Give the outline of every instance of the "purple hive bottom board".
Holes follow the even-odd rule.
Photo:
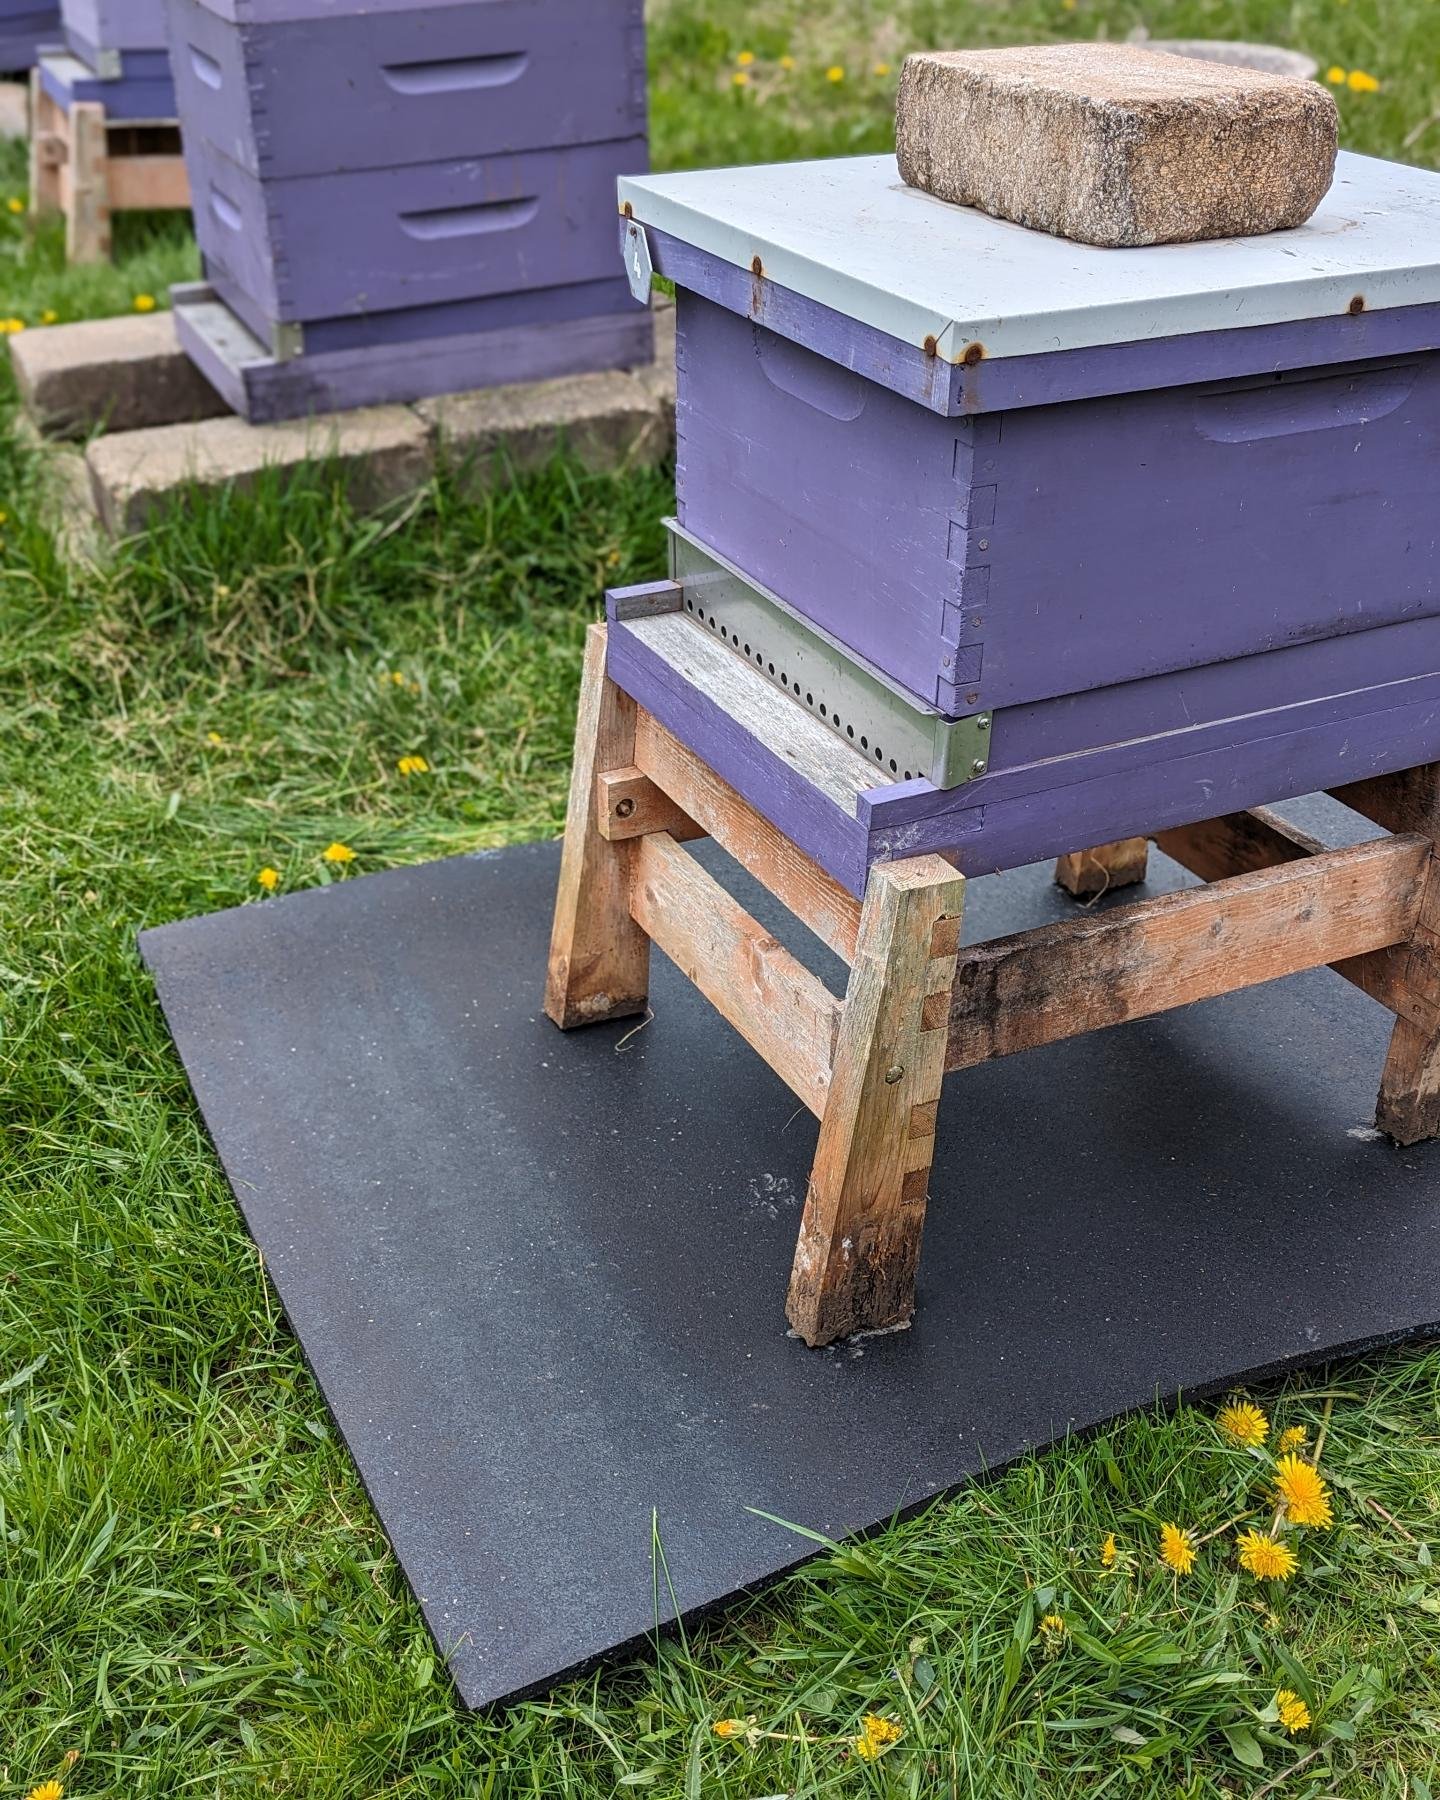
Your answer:
[[[951,790],[938,790],[927,780],[903,781],[862,792],[852,817],[694,685],[646,640],[644,622],[616,622],[612,608],[607,665],[615,682],[856,896],[863,893],[870,864],[932,852],[949,854],[966,876],[986,874],[1133,835],[1141,835],[1440,759],[1440,673],[1388,678],[1366,687],[1260,708],[1265,683],[1258,684],[1248,712],[1157,733],[1121,733],[1121,699],[1112,702],[1116,736],[1083,752],[1000,768]],[[1358,634],[1360,648],[1391,633]],[[796,705],[777,692],[776,708]],[[998,750],[1005,715],[994,726]]]
[[[176,122],[175,85],[164,68],[162,52],[160,73],[126,74],[115,80],[102,79],[85,66],[78,57],[65,55],[47,56],[40,61],[41,82],[45,91],[63,109],[81,102],[98,102],[105,107],[107,122]]]
[[[222,302],[204,285],[171,290],[179,341],[198,369],[237,413],[258,424],[372,405],[409,402],[432,396],[599,371],[637,367],[654,360],[653,331],[649,313],[638,308],[568,322],[562,330],[529,324],[458,335],[376,344],[303,355],[287,361],[276,361]]]
[[[652,1508],[681,1612],[692,1616],[780,1573],[810,1548],[751,1507],[836,1535],[877,1524],[1049,1440],[1172,1395],[1432,1332],[1440,1320],[1440,1151],[1398,1151],[1368,1132],[1390,1018],[1326,969],[954,1076],[943,1101],[915,1324],[910,1331],[812,1353],[785,1333],[783,1300],[816,1129],[783,1086],[660,955],[653,959],[652,1019],[560,1035],[538,1010],[558,852],[543,844],[391,872],[152,930],[140,942],[205,1120],[270,1276],[465,1701],[478,1706],[542,1687],[612,1650],[638,1648],[652,1621]],[[966,900],[968,942],[1073,914],[1043,868],[974,883]],[[760,919],[834,984],[841,973],[808,936],[706,845],[699,854]],[[1283,1283],[1253,1242],[1258,1216],[1288,1248]],[[1153,887],[1186,880],[1157,854]],[[1308,807],[1296,816],[1333,839],[1344,837]]]

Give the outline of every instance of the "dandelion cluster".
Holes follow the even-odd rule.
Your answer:
[[[1339,65],[1333,65],[1326,71],[1326,81],[1331,85],[1337,87],[1345,87],[1354,92],[1368,94],[1378,92],[1381,86],[1380,80],[1362,69],[1353,69],[1348,71]]]
[[[404,777],[420,774],[430,773],[430,766],[427,760],[423,755],[411,754],[400,758],[397,763],[397,771]]]

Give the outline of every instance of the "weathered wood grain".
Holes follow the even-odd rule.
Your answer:
[[[1160,849],[1200,878],[1210,882],[1324,853],[1327,845],[1267,808],[1258,808],[1155,834],[1155,842]],[[1408,971],[1412,956],[1412,946],[1403,943],[1329,965],[1337,972],[1394,1013],[1430,1030],[1440,1026],[1440,1014],[1435,999],[1423,995],[1409,980]]]
[[[596,803],[597,828],[608,841],[619,842],[661,831],[666,832],[678,842],[706,836],[706,831],[693,820],[640,769],[632,765],[623,769],[602,772],[597,776]]]
[[[957,1069],[1106,1026],[1118,1024],[1409,940],[1418,916],[1429,843],[1416,835],[1319,853],[1300,862],[1255,871],[1110,911],[980,944],[962,954],[949,1006],[948,1069]],[[947,1008],[938,998],[930,1004],[930,1021],[938,1025]]]
[[[1142,883],[1147,874],[1149,841],[1142,837],[1131,837],[1064,855],[1057,860],[1054,877],[1057,885],[1076,898],[1094,898],[1112,890]]]
[[[818,1117],[826,1111],[841,1003],[667,834],[661,831],[634,841],[636,860],[630,906],[636,923]]]
[[[631,917],[630,898],[634,843],[609,843],[597,828],[595,803],[596,779],[601,771],[632,765],[635,745],[635,704],[605,676],[606,627],[594,624],[587,635],[564,844],[552,932],[544,1004],[547,1015],[563,1029],[644,1012],[647,1002],[649,939]]]
[[[1409,1145],[1440,1136],[1440,764],[1432,763],[1332,790],[1336,798],[1389,830],[1423,832],[1432,850],[1421,908],[1402,968],[1403,996],[1412,1004],[1394,1007],[1401,1015],[1393,1033],[1377,1099],[1376,1124],[1397,1143]]]
[[[928,997],[948,998],[955,972],[955,932],[937,928],[963,914],[965,880],[937,856],[872,868],[840,1028],[830,1089],[801,1223],[787,1307],[792,1326],[809,1345],[820,1345],[860,1330],[882,1329],[910,1318],[934,1144],[934,1120],[945,1068],[945,1019],[926,1019]]]
[[[861,910],[860,902],[746,801],[705,763],[642,707],[637,717],[635,763],[659,788],[836,953],[849,962],[854,955]]]

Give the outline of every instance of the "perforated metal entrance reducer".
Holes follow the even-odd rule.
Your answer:
[[[951,721],[919,701],[720,557],[671,519],[666,521],[670,545],[670,575],[681,591],[680,606],[791,698],[897,781],[924,777],[940,788],[954,788],[984,773],[988,765],[991,720],[987,712]]]

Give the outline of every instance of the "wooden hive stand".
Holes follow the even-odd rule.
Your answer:
[[[103,103],[79,100],[66,108],[42,87],[39,69],[31,70],[30,178],[31,210],[37,216],[60,212],[65,218],[67,262],[81,264],[109,261],[112,249],[112,215],[118,211],[189,209],[190,197],[178,125],[173,122],[108,121]]]
[[[544,1007],[562,1029],[645,1011],[650,944],[657,944],[821,1120],[794,1262],[786,1312],[809,1345],[902,1323],[911,1316],[943,1076],[1001,1056],[1328,964],[1398,1016],[1378,1095],[1377,1124],[1402,1145],[1440,1134],[1440,763],[1336,789],[1336,797],[1393,835],[1334,850],[1261,808],[1157,833],[1154,842],[1206,884],[961,948],[965,878],[935,854],[873,866],[860,902],[606,677],[606,626],[593,626],[588,643]],[[681,845],[708,834],[851,967],[844,1001],[836,997],[715,881]],[[1144,878],[1146,839],[1132,839],[1062,858],[1056,878],[1074,893],[1095,893]]]

